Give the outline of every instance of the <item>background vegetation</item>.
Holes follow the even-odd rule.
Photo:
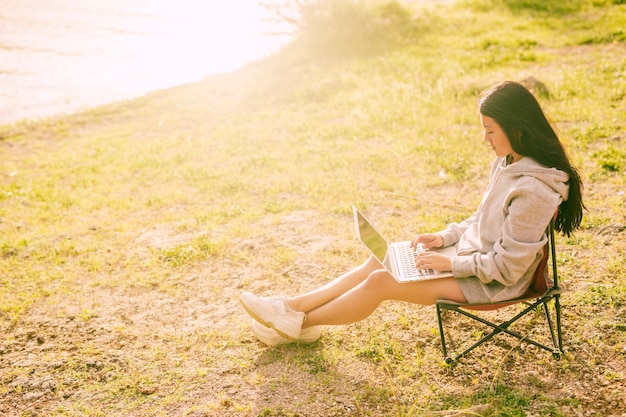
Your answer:
[[[0,414],[15,416],[66,416],[361,415],[620,416],[625,414],[624,389],[626,362],[626,309],[624,179],[626,148],[626,7],[621,0],[462,0],[435,2],[389,2],[333,1],[296,4],[297,38],[282,53],[233,73],[75,115],[0,126]],[[390,239],[407,238],[419,232],[438,229],[471,213],[480,200],[493,154],[483,142],[475,106],[476,93],[497,81],[534,78],[537,95],[557,126],[572,157],[584,174],[588,209],[581,231],[570,239],[559,238],[559,265],[566,291],[563,298],[566,356],[559,362],[546,353],[502,337],[451,368],[442,362],[434,309],[387,302],[371,318],[359,324],[328,329],[318,343],[267,349],[251,337],[248,317],[238,305],[237,295],[247,289],[265,295],[292,294],[316,287],[358,263],[366,255],[354,238],[349,206],[359,204]],[[454,330],[481,333],[449,318]]]

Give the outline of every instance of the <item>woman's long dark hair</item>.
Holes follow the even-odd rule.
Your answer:
[[[553,127],[547,118],[533,94],[520,83],[509,81],[505,81],[494,86],[483,92],[479,99],[479,110],[482,115],[495,119],[506,135],[514,151],[520,155],[530,157],[544,166],[561,170],[569,175],[569,198],[561,203],[555,223],[556,230],[569,237],[580,225],[585,207],[582,198],[582,181],[579,172],[571,163]]]

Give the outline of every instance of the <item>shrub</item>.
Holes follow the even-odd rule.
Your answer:
[[[378,53],[411,39],[417,32],[414,19],[409,11],[395,0],[384,2],[379,1],[369,2],[362,0],[269,0],[262,5],[273,14],[278,25],[295,35],[290,49],[312,58],[318,58],[350,56]]]

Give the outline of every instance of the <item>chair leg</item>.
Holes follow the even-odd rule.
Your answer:
[[[452,361],[457,361],[484,343],[490,340],[500,333],[506,333],[520,340],[524,340],[527,338],[517,332],[512,331],[508,329],[509,326],[519,319],[523,315],[519,315],[508,321],[498,324],[490,322],[476,315],[467,312],[461,309],[452,309],[456,312],[483,324],[493,329],[490,333],[486,334],[462,352],[455,355]],[[532,344],[538,344],[532,340],[525,340],[528,342]],[[540,344],[539,347],[543,347]]]
[[[559,359],[563,351],[562,333],[561,326],[561,311],[560,307],[559,294],[555,294],[552,299],[554,300],[554,305],[556,325],[556,330],[552,320],[550,312],[548,302],[551,300],[544,300],[543,303],[546,318],[547,322],[550,332],[554,348],[552,352],[555,359]]]
[[[447,354],[447,350],[445,338],[444,330],[442,322],[442,315],[441,308],[437,303],[436,308],[438,321],[441,343],[442,351],[444,358],[445,362],[449,364],[453,362],[452,358],[450,358]]]
[[[553,354],[558,348],[558,343],[557,336],[555,332],[555,327],[552,320],[550,311],[549,306],[547,301],[543,301],[543,307],[545,316],[548,326],[550,333],[551,338],[554,348]]]
[[[563,351],[562,329],[561,327],[561,314],[560,297],[559,293],[554,295],[555,311],[556,318],[557,334],[558,340],[559,358]]]
[[[444,308],[456,312],[492,328],[491,332],[483,337],[461,353],[454,356],[454,358],[448,356],[443,327],[441,311],[443,308],[437,305],[437,311],[443,354],[447,363],[451,363],[459,359],[482,344],[500,333],[505,333],[527,343],[548,351],[552,353],[557,360],[562,352],[562,336],[561,327],[560,306],[557,294],[551,298],[555,300],[556,326],[554,330],[554,324],[551,318],[546,299],[538,300],[534,303],[529,305],[521,312],[509,320],[499,324],[488,321],[479,316],[470,313],[460,308]],[[532,310],[543,304],[547,322],[551,335],[553,347],[547,346],[519,333],[508,329],[512,324]]]

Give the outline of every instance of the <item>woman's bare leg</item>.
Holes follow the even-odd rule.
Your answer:
[[[465,302],[466,300],[455,279],[447,278],[399,284],[385,269],[379,269],[374,271],[358,285],[314,309],[307,311],[307,319],[303,324],[303,328],[319,325],[328,325],[347,324],[363,320],[373,313],[383,300],[396,300],[425,305],[433,305],[439,297],[459,302]]]
[[[302,295],[296,296],[288,299],[288,303],[291,308],[296,311],[308,312],[317,308],[340,296],[360,284],[374,271],[383,267],[374,257],[370,257],[368,260],[358,267],[346,273],[325,285],[319,288]]]

